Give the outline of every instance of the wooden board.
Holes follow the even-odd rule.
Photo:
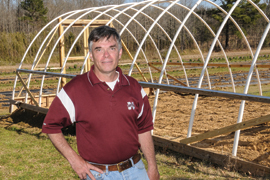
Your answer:
[[[187,144],[188,144],[199,141],[216,136],[223,134],[225,134],[236,131],[236,130],[245,129],[249,127],[254,126],[256,125],[265,123],[270,121],[270,115],[268,115],[266,116],[257,118],[247,121],[224,127],[225,128],[222,128],[214,130],[201,134],[194,136],[181,140],[180,139],[180,143]]]
[[[44,114],[47,114],[48,110],[47,108],[44,108],[32,105],[27,104],[17,101],[13,100],[9,100],[11,104],[13,104],[17,106],[17,108],[21,108],[30,110]]]
[[[179,83],[183,86],[187,86],[187,85],[180,81],[176,78],[172,76],[167,73],[168,74],[164,74],[166,75],[170,78]],[[149,66],[160,72],[161,72],[161,70],[157,68],[150,63],[149,62]]]
[[[208,66],[221,67],[228,67],[228,65],[224,63],[208,63],[207,66],[210,67]],[[248,64],[230,64],[229,67],[245,67],[249,68],[252,66]],[[187,62],[183,63],[184,66],[204,66],[204,63],[185,63]],[[256,65],[256,68],[270,68],[270,65],[262,64],[258,65]],[[180,67],[181,63],[179,62],[168,62],[167,65],[179,65]],[[152,62],[148,64],[155,65],[161,65],[164,63],[158,62]]]
[[[159,136],[153,135],[153,140],[155,145],[159,147],[161,147],[165,150],[167,149],[186,155],[200,159],[204,161],[207,161],[227,168],[231,170],[243,172],[248,172],[252,174],[252,176],[262,176],[269,175],[270,173],[270,168],[262,165],[247,161],[243,160],[239,158],[228,155],[219,154],[214,152],[207,151],[203,149],[188,145],[173,141],[174,140],[166,139],[164,138]]]
[[[75,22],[75,19],[67,19],[63,21],[62,24],[64,26],[69,26],[70,24],[74,22],[73,27],[75,26],[77,27],[81,27],[88,24],[93,20],[89,19],[80,19]],[[110,21],[108,20],[94,20],[91,25],[90,27],[94,27],[92,26],[97,27],[103,25],[104,25]]]
[[[84,60],[86,58],[83,56],[74,56],[72,57],[68,57],[68,60]]]

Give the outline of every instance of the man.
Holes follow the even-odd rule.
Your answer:
[[[67,159],[71,166],[81,179],[151,179],[149,180],[159,179],[159,175],[156,163],[152,138],[151,133],[153,126],[151,110],[146,94],[136,80],[123,74],[121,70],[118,66],[118,62],[122,54],[121,40],[119,35],[114,28],[106,26],[101,26],[93,30],[89,37],[89,49],[90,57],[94,64],[89,72],[77,76],[70,81],[58,94],[51,105],[43,124],[43,132],[48,134],[50,139],[58,151]],[[77,145],[80,156],[69,146],[60,129],[73,123],[76,123],[76,129]],[[140,147],[148,163],[148,171],[146,171],[138,153]]]

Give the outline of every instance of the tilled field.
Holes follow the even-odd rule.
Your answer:
[[[185,95],[172,92],[168,92],[160,94],[158,103],[154,134],[180,140],[186,138],[194,95]],[[241,101],[218,97],[210,97],[200,96],[198,102],[192,131],[192,135],[195,135],[234,124],[237,122],[238,113]],[[269,143],[270,139],[270,123],[258,125],[241,131],[237,156],[246,160],[268,166],[270,167],[270,159],[269,155],[270,151]],[[231,133],[208,139],[192,144],[194,146],[219,153],[228,155],[232,153],[232,150],[234,138],[234,133]],[[269,104],[264,103],[252,102],[246,101],[245,109],[243,118],[243,122],[249,120],[270,114],[269,108]],[[154,99],[151,95],[150,100],[151,104],[153,104]]]

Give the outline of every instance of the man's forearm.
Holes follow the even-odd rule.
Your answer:
[[[68,143],[61,132],[57,134],[48,134],[49,137],[53,144],[56,148],[68,161],[73,169],[78,175],[80,179],[86,179],[87,175],[92,179],[95,179],[93,175],[92,175],[90,171],[91,169],[96,171],[100,173],[103,173],[103,171],[88,163],[80,156],[76,153]]]
[[[139,141],[141,145],[141,149],[147,161],[148,165],[148,175],[150,179],[150,180],[154,179],[153,180],[159,179],[159,175],[157,166],[156,161],[155,155],[154,146],[152,138],[151,131],[146,132],[141,134],[139,134]]]
[[[70,163],[72,164],[72,161],[74,161],[74,159],[78,158],[78,155],[72,148],[68,143],[64,137],[65,136],[61,133],[56,133],[58,134],[48,134],[48,136],[55,147],[69,162]]]

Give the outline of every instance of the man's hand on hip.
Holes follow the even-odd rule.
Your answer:
[[[48,134],[48,136],[56,148],[68,161],[73,169],[78,175],[80,179],[86,179],[87,175],[93,180],[95,180],[95,179],[90,171],[90,170],[94,170],[100,173],[103,173],[103,171],[86,162],[83,158],[76,153],[67,142],[62,133],[57,133],[53,134]]]
[[[104,172],[100,169],[92,165],[87,162],[82,158],[79,156],[78,155],[79,159],[78,157],[75,162],[70,163],[72,168],[73,168],[73,169],[78,175],[80,179],[85,179],[87,178],[87,174],[92,180],[96,180],[95,179],[91,172],[89,171],[91,170],[98,171],[96,172],[102,173]]]

